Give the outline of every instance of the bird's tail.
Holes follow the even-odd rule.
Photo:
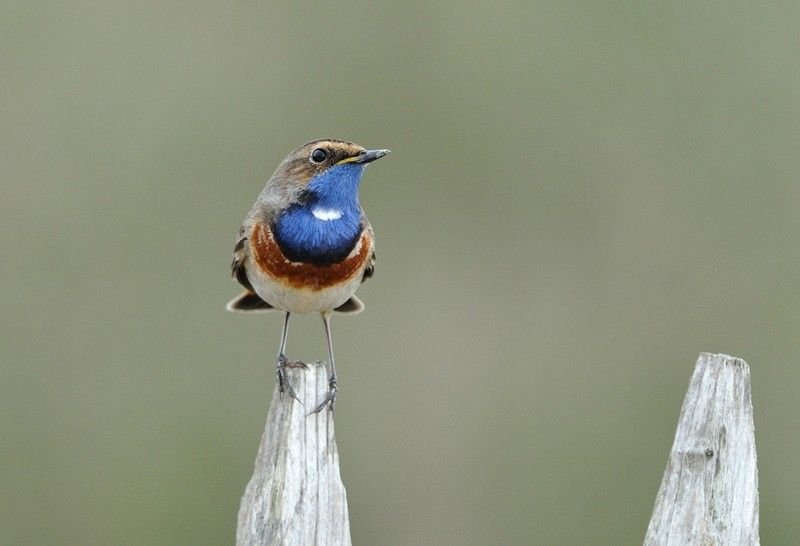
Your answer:
[[[253,292],[246,289],[238,296],[227,303],[226,309],[231,312],[254,313],[280,312]]]

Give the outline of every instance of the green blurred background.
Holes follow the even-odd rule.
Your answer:
[[[227,270],[236,229],[264,182],[285,154],[308,139],[332,136],[394,151],[367,171],[360,195],[378,236],[377,275],[360,291],[367,313],[334,321],[341,386],[336,425],[355,544],[637,544],[644,536],[690,374],[699,351],[728,352],[751,364],[759,457],[763,544],[796,544],[800,533],[800,369],[798,365],[800,238],[800,77],[797,2],[644,5],[640,2],[525,2],[507,3],[341,2],[301,7],[295,3],[3,2],[0,22],[0,199],[2,375],[0,381],[0,544],[231,544],[240,497],[251,472],[273,385],[280,317],[227,315],[223,304],[238,291]],[[294,321],[289,356],[310,359],[325,357],[320,320],[313,316]]]

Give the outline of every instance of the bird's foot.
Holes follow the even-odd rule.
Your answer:
[[[338,389],[337,382],[335,377],[331,377],[329,381],[329,387],[328,392],[325,398],[311,413],[319,413],[327,406],[330,411],[333,412],[335,408],[335,402],[336,396]]]
[[[302,405],[303,405],[289,381],[286,371],[286,366],[289,362],[283,353],[277,357],[277,365],[276,370],[279,388],[279,394],[282,398],[284,392],[286,392],[295,400]]]

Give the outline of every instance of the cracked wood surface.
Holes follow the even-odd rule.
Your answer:
[[[240,505],[236,538],[236,546],[291,545],[351,545],[348,512],[345,489],[340,477],[339,462],[334,433],[333,411],[324,410],[317,414],[307,415],[327,394],[328,378],[325,364],[319,361],[307,364],[296,362],[287,364],[287,376],[303,406],[286,393],[280,396],[276,385],[258,452],[253,475],[247,486]]]
[[[700,353],[682,408],[674,441],[644,542],[645,546],[700,545],[759,545],[759,505],[756,454],[749,367],[744,360],[722,354]]]

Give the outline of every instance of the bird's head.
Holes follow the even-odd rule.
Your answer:
[[[367,164],[388,154],[389,150],[367,150],[360,145],[339,140],[323,139],[305,144],[287,156],[267,183],[254,208],[255,214],[270,219],[278,244],[286,256],[295,261],[319,263],[333,263],[346,257],[359,238],[364,226],[365,217],[358,200],[358,187],[364,170]]]
[[[319,203],[326,206],[343,206],[347,203],[357,203],[359,182],[367,164],[388,154],[389,150],[382,149],[368,150],[358,144],[334,139],[321,139],[307,143],[290,153],[278,167],[268,183],[272,194],[280,193],[294,204],[305,201]]]

